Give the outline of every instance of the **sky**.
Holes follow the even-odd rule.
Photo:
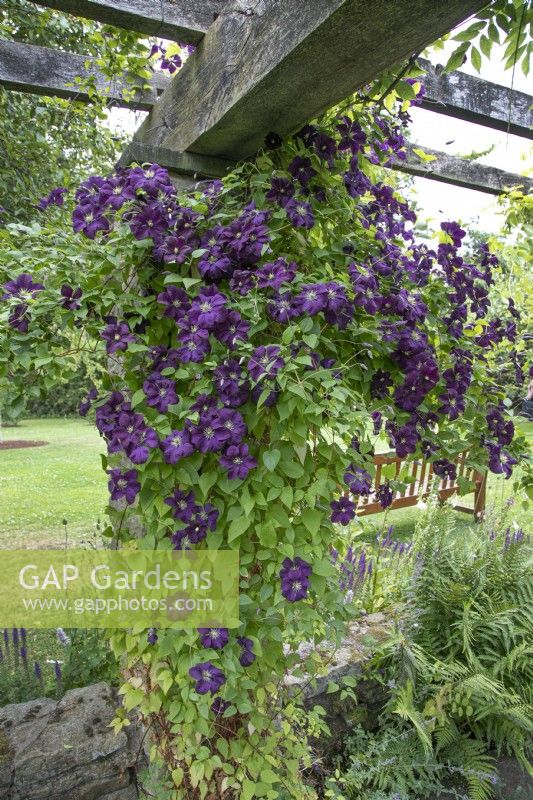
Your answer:
[[[410,127],[412,141],[418,145],[458,155],[464,155],[487,150],[494,145],[492,152],[480,158],[478,162],[519,174],[533,174],[533,145],[529,140],[418,108],[413,108],[410,112],[412,123]],[[440,183],[426,178],[412,178],[412,189],[404,193],[408,196],[412,190],[420,211],[419,216],[427,220],[432,227],[438,227],[438,222],[443,219],[454,219],[485,232],[496,232],[501,226],[503,217],[499,214],[497,197],[480,192]],[[483,58],[480,74],[476,72],[470,63],[463,65],[462,71],[505,86],[512,86],[516,89],[533,95],[533,77],[526,78],[519,67],[513,77],[512,70],[504,70],[500,59],[503,49],[494,46],[490,62]],[[109,118],[109,125],[130,134],[138,127],[145,116],[144,112],[133,112],[122,109],[112,109]],[[429,51],[424,55],[435,64],[445,63],[448,56],[457,44],[449,41],[444,44],[444,50]]]

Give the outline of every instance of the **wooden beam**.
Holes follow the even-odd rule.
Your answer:
[[[425,109],[527,138],[533,138],[533,96],[457,71],[448,74],[444,74],[427,61],[419,58],[418,62],[427,74],[420,79],[424,82],[426,94],[420,106]]]
[[[505,188],[513,186],[522,186],[526,193],[533,189],[533,183],[532,179],[489,166],[431,149],[421,145],[416,145],[407,147],[407,159],[393,164],[392,168],[409,174],[434,180],[495,195],[501,194]],[[413,151],[413,147],[424,150],[428,155],[434,156],[434,160],[426,162],[422,160]]]
[[[486,0],[448,0],[444,4],[430,0],[373,0],[370,11],[368,0],[234,0],[217,18],[206,34],[200,46],[171,83],[135,136],[140,142],[239,160],[257,152],[269,130],[284,136],[293,132],[310,119],[349,95],[381,72],[419,51],[484,5]]]
[[[97,88],[101,91],[109,90],[108,96],[110,104],[148,111],[152,108],[158,97],[168,83],[168,76],[155,72],[151,81],[151,88],[138,91],[133,98],[124,99],[124,90],[131,91],[133,87],[126,80],[109,86],[108,79],[99,72],[90,57],[67,53],[39,46],[5,40],[0,40],[0,83],[8,89],[42,95],[54,96],[86,102],[91,102],[86,89],[75,85],[75,77],[91,75],[95,77]],[[90,63],[87,70],[86,62]]]
[[[226,0],[140,0],[38,0],[38,4],[50,8],[118,27],[185,43],[197,44],[201,39],[224,5]]]
[[[408,156],[405,162],[398,162],[393,168],[413,175],[492,194],[500,194],[506,187],[522,185],[526,191],[533,188],[533,180],[474,162],[452,156],[417,145],[408,147]],[[185,152],[181,153],[161,146],[147,145],[133,141],[128,147],[119,161],[119,166],[125,166],[133,162],[144,163],[156,163],[168,169],[171,174],[190,177],[195,179],[223,177],[237,165],[233,160]],[[412,147],[423,149],[427,153],[436,157],[434,161],[424,162],[414,153]]]

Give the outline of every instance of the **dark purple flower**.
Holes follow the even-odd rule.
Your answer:
[[[248,476],[249,472],[257,466],[257,461],[249,453],[248,445],[243,444],[237,445],[230,445],[226,450],[224,454],[220,459],[220,464],[227,470],[228,478],[232,480],[235,479],[244,479]]]
[[[345,483],[354,495],[367,495],[370,493],[372,485],[372,479],[369,473],[361,467],[358,467],[350,463],[343,477]]]
[[[221,649],[229,642],[229,632],[227,628],[199,628],[198,631],[201,643],[204,648]]]
[[[516,459],[498,445],[491,444],[487,444],[487,448],[489,455],[489,469],[496,474],[505,474],[506,479],[511,477],[514,465],[518,463]]]
[[[280,148],[283,142],[281,136],[275,132],[271,131],[265,137],[265,148],[268,150],[275,150]]]
[[[251,665],[256,659],[256,655],[253,651],[253,644],[252,640],[246,637],[237,637],[237,641],[242,647],[241,654],[239,658],[239,662],[243,667],[247,667]]]
[[[185,316],[186,312],[190,309],[190,302],[187,293],[181,288],[171,285],[157,296],[157,302],[165,307],[164,315],[177,321]]]
[[[304,560],[297,556],[294,560],[287,558],[284,559],[279,575],[281,582],[281,590],[284,597],[290,602],[295,602],[307,597],[309,586],[309,579],[312,572],[311,566]]]
[[[225,408],[217,411],[217,416],[223,430],[225,431],[226,441],[228,445],[235,444],[240,444],[242,440],[247,434],[247,427],[241,414],[231,408]]]
[[[449,388],[438,397],[441,402],[441,406],[439,408],[439,412],[443,414],[447,414],[450,420],[455,420],[465,411],[465,400],[463,394],[452,388]]]
[[[88,238],[93,240],[99,231],[108,231],[110,227],[109,221],[101,212],[101,207],[99,203],[91,202],[90,203],[79,205],[74,209],[72,216],[73,230],[82,233]]]
[[[377,411],[372,411],[371,416],[373,423],[373,431],[374,435],[378,435],[381,432],[383,420],[383,417],[381,413]]]
[[[293,295],[289,292],[283,292],[275,295],[267,305],[267,311],[270,317],[276,321],[279,322],[285,323],[297,316],[300,312],[295,306]]]
[[[192,491],[186,492],[176,488],[171,496],[165,499],[164,503],[172,508],[172,517],[185,523],[189,523],[193,516],[197,507],[196,505],[194,493]]]
[[[220,399],[224,405],[235,408],[244,404],[248,398],[249,394],[249,384],[247,380],[247,375],[244,369],[236,359],[229,359],[224,362],[215,368],[213,372],[213,379],[214,385]]]
[[[295,308],[301,313],[313,315],[325,310],[328,300],[327,285],[320,283],[303,285],[299,294],[294,299]]]
[[[59,187],[51,190],[49,194],[39,200],[38,206],[39,210],[43,211],[51,205],[60,206],[64,206],[64,196],[68,191],[68,189],[63,187]]]
[[[150,406],[155,408],[161,413],[165,413],[171,405],[177,404],[179,400],[174,382],[168,378],[162,377],[156,373],[143,382],[143,388],[146,398],[146,403]]]
[[[295,185],[289,180],[282,177],[275,177],[271,179],[271,187],[266,194],[266,199],[277,203],[284,208],[287,203],[295,194]]]
[[[250,327],[250,323],[242,318],[238,311],[226,311],[223,318],[216,326],[213,331],[217,339],[224,344],[231,350],[235,349],[237,341],[246,341],[248,337],[248,332]]]
[[[129,343],[135,342],[135,336],[131,333],[127,324],[123,322],[118,323],[115,317],[109,317],[107,320],[108,323],[106,327],[100,334],[101,338],[106,341],[106,353],[112,354],[118,351],[126,351]]]
[[[366,134],[358,123],[349,119],[349,117],[343,116],[341,124],[337,125],[337,130],[340,134],[341,138],[338,146],[340,150],[350,150],[353,155],[360,151],[366,142]]]
[[[7,282],[3,287],[5,292],[1,299],[5,300],[13,298],[19,298],[26,302],[32,300],[35,294],[45,288],[43,284],[33,283],[32,276],[26,273],[22,273],[15,279]]]
[[[228,708],[230,707],[231,703],[218,696],[214,700],[211,706],[211,711],[217,716],[223,715]]]
[[[226,681],[223,672],[208,661],[195,665],[189,669],[189,674],[192,679],[196,681],[195,689],[200,694],[206,694],[208,693],[215,694]]]
[[[443,479],[455,480],[457,476],[457,470],[456,465],[446,459],[442,458],[444,459],[439,459],[433,462],[433,470],[434,474]]]
[[[292,262],[288,265],[284,258],[279,258],[274,262],[270,262],[265,264],[256,271],[257,285],[258,288],[268,288],[279,289],[284,282],[290,282],[294,280],[296,273],[296,263]]]
[[[74,289],[69,284],[63,284],[60,291],[63,298],[64,298],[61,303],[62,307],[69,310],[76,310],[80,309],[81,305],[78,301],[82,296],[82,292],[81,288]]]
[[[138,475],[135,469],[125,471],[115,468],[106,471],[110,478],[108,484],[108,488],[113,501],[125,498],[128,504],[132,504],[140,491],[140,484],[138,480]]]
[[[331,501],[330,505],[332,512],[330,518],[332,522],[346,525],[356,517],[356,505],[348,497],[342,497],[337,501]]]
[[[42,669],[39,662],[34,662],[34,674],[37,680],[40,682],[42,681]]]
[[[155,628],[150,628],[147,635],[147,643],[150,645],[154,645],[156,644],[158,640],[158,636],[157,631]]]
[[[126,453],[130,459],[135,464],[143,464],[148,460],[151,450],[159,446],[159,440],[156,431],[149,427],[143,426],[137,432],[135,436],[126,448]]]
[[[229,284],[231,290],[238,293],[243,296],[247,295],[254,287],[254,274],[247,270],[235,270],[231,278]]]
[[[377,369],[372,378],[371,385],[371,394],[373,398],[383,399],[389,395],[389,388],[393,385],[393,381],[389,372],[379,369]]]
[[[387,481],[379,486],[375,494],[376,499],[384,510],[388,508],[392,504],[393,500],[393,493]]]
[[[315,169],[311,165],[311,161],[308,157],[296,156],[291,162],[288,167],[289,173],[305,188],[307,187],[310,180],[317,174]]]
[[[133,215],[130,220],[130,227],[132,232],[136,239],[141,240],[150,237],[158,237],[169,228],[169,219],[159,204],[153,203],[144,206]]]
[[[181,459],[189,455],[194,452],[194,448],[191,442],[190,435],[187,430],[175,430],[161,442],[161,447],[165,462],[171,464],[175,464]]]
[[[219,292],[215,286],[210,286],[202,289],[199,295],[193,300],[189,314],[192,323],[209,330],[222,321],[224,317],[227,299],[225,295]]]
[[[217,403],[216,399],[214,396],[203,394],[199,394],[194,403],[193,403],[190,408],[191,411],[197,411],[201,413],[204,413],[213,408],[216,407]]]
[[[454,247],[460,247],[462,240],[466,234],[466,233],[457,223],[452,221],[453,222],[442,222],[440,226],[443,231],[449,235],[452,238]]]
[[[271,378],[276,376],[280,369],[282,369],[285,363],[283,359],[280,355],[280,347],[276,345],[259,346],[253,351],[252,356],[248,362],[247,367],[250,374],[253,380],[257,381],[264,376]]]
[[[224,421],[217,409],[212,409],[201,416],[199,422],[195,425],[190,425],[190,436],[192,443],[196,449],[203,453],[212,452],[216,452],[222,450],[228,438],[228,432],[224,425]]]
[[[14,305],[10,312],[8,318],[8,323],[13,329],[17,330],[21,333],[27,333],[29,328],[29,322],[30,318],[28,314],[28,307],[25,303]]]
[[[289,220],[294,227],[302,227],[308,229],[312,228],[314,224],[314,216],[310,205],[303,200],[291,199],[287,201],[284,207]]]
[[[313,137],[313,141],[312,143],[315,151],[319,158],[326,161],[329,167],[333,168],[334,158],[337,152],[337,148],[334,139],[325,133],[318,133]]]

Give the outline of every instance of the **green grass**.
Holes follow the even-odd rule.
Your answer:
[[[94,536],[97,519],[102,519],[107,500],[106,476],[101,467],[100,454],[105,447],[93,423],[79,419],[34,419],[22,421],[18,427],[3,429],[3,440],[43,440],[50,443],[42,447],[0,450],[0,549],[64,546],[65,530],[62,520],[66,518],[69,543],[79,545],[81,541]]]

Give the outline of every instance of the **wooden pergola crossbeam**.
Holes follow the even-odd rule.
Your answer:
[[[101,73],[91,57],[63,52],[50,48],[5,40],[0,40],[0,83],[8,89],[48,96],[53,96],[87,102],[91,99],[86,87],[75,83],[77,77],[94,76],[97,91],[106,93],[110,103],[114,105],[148,111],[152,108],[158,97],[168,83],[167,75],[154,73],[148,89],[140,89],[132,96],[133,85],[125,79],[120,83],[109,84],[108,79]]]
[[[370,12],[368,0],[309,0],[299,3],[289,0],[235,0],[212,24],[198,49],[187,61],[135,135],[137,142],[237,160],[248,157],[259,149],[270,130],[284,136],[294,131],[309,120],[349,95],[381,72],[424,48],[484,5],[484,0],[449,0],[445,3],[436,3],[432,0],[404,0],[400,3],[387,0],[373,0]]]
[[[225,0],[155,0],[38,0],[39,5],[118,27],[185,43],[196,44],[201,40],[216,16],[224,8]]]
[[[526,193],[533,190],[533,179],[515,174],[490,166],[435,150],[419,145],[409,145],[407,149],[407,158],[392,165],[394,169],[416,176],[428,178],[436,181],[495,195],[499,195],[507,188],[514,186],[521,186]],[[433,161],[424,161],[413,151],[414,147],[421,149],[428,155],[433,156]]]
[[[410,144],[407,149],[407,158],[403,161],[399,160],[390,167],[405,173],[491,194],[498,195],[506,188],[521,185],[526,192],[533,189],[533,180],[526,177],[426,148]],[[221,178],[236,166],[236,161],[186,152],[180,153],[168,148],[132,142],[128,147],[119,161],[120,167],[135,162],[142,163],[147,162],[156,163],[168,169],[171,174],[182,177],[187,176],[195,180],[206,178]],[[425,153],[434,157],[433,161],[425,162],[413,151],[413,147],[423,149]]]
[[[418,61],[426,73],[422,78],[425,88],[425,94],[421,105],[424,109],[527,138],[533,138],[533,98],[528,94],[457,71],[445,75],[428,61],[420,59]]]

